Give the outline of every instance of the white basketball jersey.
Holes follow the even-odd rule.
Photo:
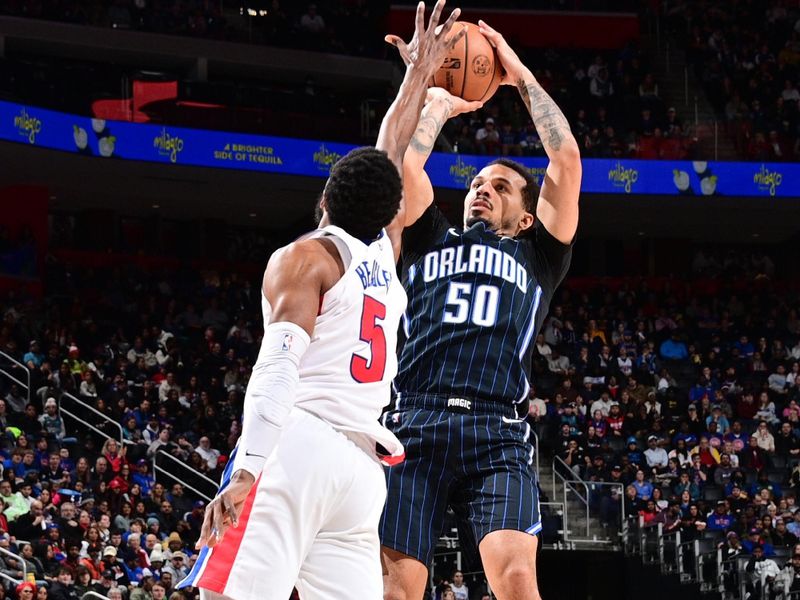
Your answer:
[[[407,296],[397,277],[392,244],[385,232],[369,245],[351,236],[339,227],[329,225],[308,234],[300,239],[328,238],[337,246],[344,265],[344,275],[320,300],[320,307],[309,346],[299,364],[299,383],[296,389],[296,406],[322,419],[338,430],[365,434],[373,441],[379,443],[394,457],[403,455],[403,448],[398,439],[378,422],[383,409],[390,401],[390,385],[397,372],[397,333],[400,319],[406,308]],[[265,327],[270,321],[271,307],[262,293],[262,305]]]

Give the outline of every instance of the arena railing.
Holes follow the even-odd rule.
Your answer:
[[[151,462],[151,471],[156,479],[163,483],[179,483],[205,500],[210,501],[213,497],[218,487],[218,483],[204,475],[192,467],[165,452],[157,452]],[[59,406],[60,412],[70,417],[92,431],[106,439],[114,439],[122,446],[133,443],[124,438],[123,429],[120,423],[95,408],[87,402],[67,392],[62,392]],[[158,464],[158,456],[168,457],[170,468],[166,468],[164,464]],[[115,435],[111,435],[110,431],[114,431]],[[96,417],[93,422],[89,419]]]
[[[87,599],[92,598],[100,600],[108,600],[108,597],[94,591],[88,591],[81,595],[80,600],[84,600]]]
[[[12,558],[19,566],[19,570],[23,572],[23,577],[20,579],[16,579],[3,573],[0,573],[0,577],[17,585],[28,580],[27,574],[28,574],[27,566],[22,557],[7,549],[0,547],[0,555]]]
[[[556,477],[560,480],[564,507],[564,537],[565,541],[568,545],[579,540],[573,537],[570,523],[569,510],[570,505],[568,495],[571,491],[574,495],[576,500],[585,507],[586,531],[586,537],[588,540],[589,530],[589,491],[587,485],[573,469],[562,459],[558,456],[554,456],[552,468],[553,475],[553,488],[554,492],[557,490]],[[581,493],[581,486],[583,489],[583,496]]]
[[[212,500],[219,486],[217,482],[165,451],[161,450],[155,453],[152,460],[152,472],[156,480],[168,487],[172,484],[177,483],[190,490],[208,502]],[[160,464],[160,459],[164,459]]]
[[[22,363],[3,351],[0,351],[0,374],[4,375],[9,380],[23,388],[26,395],[26,403],[30,403],[30,397],[31,377],[30,370]],[[15,375],[23,376],[24,373],[24,382]]]
[[[588,503],[587,508],[586,535],[583,539],[571,537],[572,541],[582,543],[613,545],[620,544],[624,531],[624,527],[627,521],[625,513],[624,496],[624,484],[613,482],[587,481],[579,479],[574,482],[586,486]],[[592,533],[591,528],[592,524],[601,523],[601,529]],[[604,516],[604,510],[609,512]]]
[[[126,443],[123,433],[123,429],[120,423],[98,410],[87,402],[67,392],[62,392],[60,397],[59,408],[60,412],[65,414],[74,420],[82,424],[104,438],[116,440],[122,448]],[[98,417],[93,422],[88,421],[89,415]],[[112,436],[106,428],[113,430],[119,435]],[[65,398],[68,402],[65,408]],[[71,403],[78,406],[70,406]]]
[[[661,574],[676,574],[682,584],[699,584],[701,593],[715,593],[727,600],[743,600],[748,597],[748,586],[754,582],[755,575],[745,570],[752,555],[741,553],[729,559],[723,559],[724,532],[706,530],[699,532],[695,538],[688,540],[680,530],[664,533],[662,524],[644,525],[642,517],[630,516],[628,520],[625,549],[626,554],[640,555],[643,564],[660,565]],[[788,589],[777,581],[766,584],[767,589],[762,591],[763,597],[769,597],[775,600],[800,600],[800,592]],[[769,557],[782,569],[789,558],[790,548],[775,548],[776,555]]]

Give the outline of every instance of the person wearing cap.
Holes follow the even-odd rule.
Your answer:
[[[149,556],[150,568],[153,572],[156,579],[160,579],[161,575],[161,571],[166,561],[164,554],[159,545],[154,547]]]
[[[749,580],[746,585],[745,589],[750,594],[749,598],[770,598],[773,591],[772,586],[773,582],[780,576],[780,570],[776,562],[770,558],[768,558],[764,547],[759,545],[755,545],[752,550],[752,555],[745,568]]]
[[[666,469],[668,464],[668,455],[665,449],[658,446],[658,437],[654,435],[650,435],[648,438],[648,448],[644,453],[647,464],[654,474],[658,474]]]
[[[52,437],[60,442],[66,436],[66,430],[63,420],[58,413],[58,405],[55,397],[48,397],[44,406],[44,413],[39,418],[42,428]]]
[[[627,440],[627,448],[624,453],[630,463],[639,466],[643,465],[645,461],[644,454],[638,447],[638,443],[636,437],[630,435]]]
[[[28,350],[23,356],[22,362],[32,371],[38,370],[41,366],[45,359],[44,355],[41,351],[39,343],[37,340],[30,340],[28,347]]]
[[[169,560],[169,562],[162,567],[162,573],[169,573],[173,576],[173,581],[180,581],[185,578],[189,571],[188,564],[188,558],[186,554],[179,550],[180,551],[173,552]]]
[[[590,414],[594,415],[596,410],[600,410],[604,418],[609,417],[612,407],[620,404],[612,399],[607,391],[603,391],[600,397],[592,403],[589,409]]]
[[[713,404],[711,414],[706,417],[706,426],[709,427],[712,422],[717,424],[717,431],[723,436],[729,432],[731,427],[727,417],[723,414],[722,407],[718,404]]]
[[[493,117],[489,117],[484,121],[484,125],[476,131],[475,138],[475,143],[479,153],[485,155],[492,155],[496,154],[499,147],[500,137],[499,132],[495,125],[495,121]]]
[[[147,424],[141,433],[143,442],[149,446],[158,438],[161,427],[159,423],[159,419],[157,414],[154,413],[149,416]]]
[[[152,487],[155,483],[155,477],[150,473],[149,462],[143,458],[136,461],[136,470],[132,477],[132,483],[140,485],[142,497],[149,495]]]

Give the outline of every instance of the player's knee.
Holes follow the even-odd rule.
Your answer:
[[[500,575],[503,580],[531,584],[535,584],[535,570],[525,561],[513,561],[513,562],[502,567]]]

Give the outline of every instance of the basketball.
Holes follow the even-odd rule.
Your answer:
[[[434,77],[434,85],[444,88],[450,93],[468,101],[487,101],[493,96],[500,84],[502,76],[502,68],[499,63],[494,49],[486,38],[480,31],[478,25],[467,22],[459,22],[453,28],[451,35],[458,31],[458,25],[466,26],[467,31],[461,40],[455,45]]]

